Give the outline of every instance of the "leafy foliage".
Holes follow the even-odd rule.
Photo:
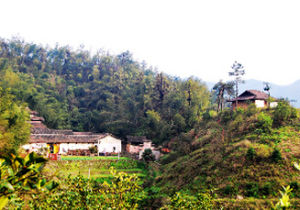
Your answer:
[[[25,109],[25,105],[17,101],[14,101],[14,96],[9,93],[9,89],[4,90],[0,86],[0,99],[1,97],[0,104],[0,156],[12,152],[18,148],[22,144],[26,143],[29,137],[30,133],[30,125],[26,122],[29,117],[28,113]]]
[[[141,200],[145,197],[145,195],[139,183],[136,175],[129,175],[123,172],[118,173],[111,167],[111,173],[113,177],[111,183],[104,181],[103,183],[99,183],[95,180],[87,179],[81,176],[71,177],[70,176],[66,179],[62,179],[62,183],[58,188],[51,192],[46,192],[39,195],[35,195],[34,199],[30,201],[31,208],[36,209],[137,209]]]
[[[250,147],[247,151],[246,157],[248,157],[246,158],[250,160],[253,161],[256,156],[256,153],[254,148],[252,147]]]
[[[278,126],[282,125],[287,124],[292,120],[298,118],[298,114],[296,109],[293,107],[291,107],[287,101],[280,101],[275,109],[273,119],[274,117],[274,122],[276,126]]]
[[[272,119],[269,115],[267,115],[262,112],[258,115],[257,123],[257,127],[263,131],[265,133],[270,133],[272,129],[273,120]]]
[[[94,154],[98,152],[96,151],[98,151],[96,146],[91,146],[90,148],[89,146],[89,150],[91,154]]]
[[[218,103],[217,111],[222,111],[224,106],[224,97],[225,95],[232,96],[234,95],[234,82],[225,82],[225,84],[222,80],[220,81],[214,85],[213,89],[217,99],[217,105]]]
[[[112,174],[115,178],[113,182],[110,184],[106,183],[108,182],[103,182],[102,189],[100,189],[100,193],[102,193],[102,199],[104,200],[104,204],[103,207],[107,209],[111,208],[112,209],[138,209],[138,202],[143,199],[145,195],[142,190],[138,183],[138,179],[136,175],[129,175],[123,172],[117,174],[115,173],[117,172],[112,169]]]
[[[124,138],[128,135],[145,135],[156,143],[161,143],[170,139],[175,136],[192,128],[201,118],[202,114],[209,105],[209,92],[203,82],[195,78],[184,80],[173,78],[165,74],[156,72],[153,68],[133,60],[132,55],[128,51],[117,55],[111,55],[106,52],[100,51],[94,55],[82,48],[74,50],[67,46],[57,46],[51,49],[17,39],[7,40],[0,39],[0,85],[5,91],[9,87],[18,100],[28,103],[30,108],[39,112],[45,119],[47,126],[60,129],[70,129],[78,131],[108,132]]]
[[[47,190],[52,190],[57,187],[57,183],[52,181],[48,181],[42,177],[41,172],[46,162],[46,159],[33,153],[31,153],[24,157],[24,158],[11,154],[0,160],[0,176],[1,180],[0,185],[0,209],[2,209],[11,198],[13,195],[22,196],[29,193],[36,193],[40,191]]]
[[[171,202],[163,207],[162,210],[165,209],[172,209],[176,210],[183,209],[201,209],[208,210],[213,208],[212,199],[212,198],[209,194],[205,193],[200,193],[195,196],[191,195],[190,195],[187,193],[178,192],[171,198]]]
[[[156,160],[155,159],[155,158],[154,154],[153,154],[151,149],[145,149],[145,150],[142,155],[142,159],[146,162],[148,163],[148,162]]]
[[[271,159],[275,162],[277,163],[278,162],[281,160],[282,160],[282,156],[280,150],[277,148],[275,148],[271,156]]]
[[[291,204],[290,202],[290,198],[289,196],[292,190],[290,187],[291,186],[286,186],[288,187],[283,187],[283,191],[280,191],[281,197],[275,207],[275,209],[285,209],[289,208]]]

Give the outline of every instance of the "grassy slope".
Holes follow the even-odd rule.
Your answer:
[[[207,122],[199,128],[193,143],[199,148],[187,155],[183,156],[168,164],[163,166],[163,174],[157,178],[157,183],[166,191],[173,191],[182,189],[197,190],[201,188],[214,189],[219,198],[234,198],[238,195],[245,197],[268,198],[278,198],[281,187],[293,183],[298,183],[299,189],[294,189],[292,197],[300,198],[300,173],[293,168],[292,162],[300,159],[300,128],[299,124],[293,124],[293,126],[283,126],[273,129],[271,133],[256,134],[255,129],[257,114],[250,116],[237,116],[233,121],[226,123],[211,121]],[[282,156],[282,160],[276,162],[272,156],[274,148],[278,148]],[[247,153],[250,147],[254,148],[256,154],[252,160],[247,157]]]

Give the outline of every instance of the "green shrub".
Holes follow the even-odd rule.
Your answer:
[[[261,186],[259,190],[260,194],[261,194],[265,196],[267,196],[271,194],[272,194],[273,190],[273,184],[269,182],[266,182],[262,187]]]
[[[272,161],[276,162],[276,163],[280,161],[281,159],[282,161],[282,156],[280,150],[277,148],[275,148],[271,156]]]
[[[259,191],[259,187],[258,183],[254,182],[249,182],[251,183],[247,183],[245,186],[245,195],[248,197],[258,197]]]
[[[246,116],[249,117],[256,114],[257,112],[257,108],[255,104],[253,103],[252,103],[249,105],[248,106],[245,112]]]
[[[147,162],[154,161],[155,160],[155,156],[153,154],[151,149],[145,149],[142,155],[142,159],[146,162],[149,163]]]
[[[215,118],[218,114],[216,111],[212,110],[207,110],[203,115],[203,119],[205,120],[209,120]]]
[[[236,195],[238,191],[237,187],[235,186],[229,185],[225,185],[227,186],[223,188],[223,193],[226,195]]]
[[[32,152],[24,157],[25,158],[11,154],[0,159],[0,209],[4,208],[8,202],[13,198],[16,197],[20,199],[24,196],[32,193],[37,194],[41,191],[48,191],[52,190],[57,187],[57,183],[53,181],[47,181],[45,177],[42,176],[42,170],[46,163],[46,159]]]
[[[85,178],[81,176],[72,177],[70,176],[66,179],[62,179],[62,184],[56,189],[50,193],[46,192],[33,195],[33,199],[29,200],[29,206],[33,209],[138,209],[139,205],[139,202],[145,198],[145,194],[140,186],[138,177],[134,174],[130,175],[123,172],[117,173],[112,167],[111,172],[112,178],[107,183],[106,179],[101,182],[94,180]]]
[[[256,157],[259,161],[260,160],[266,159],[270,157],[273,151],[273,148],[271,147],[267,144],[262,144],[257,143],[253,145],[255,146],[254,147],[256,152]]]
[[[160,188],[152,185],[151,187],[144,188],[144,190],[147,194],[146,198],[142,201],[140,208],[141,209],[161,209],[159,208],[163,206],[163,201],[166,196],[167,198],[167,195],[161,192]]]
[[[291,195],[293,197],[300,198],[300,183],[296,181],[292,181],[294,182],[291,182],[289,186],[290,186],[292,190]]]
[[[289,121],[298,117],[298,115],[297,110],[293,107],[291,107],[287,101],[282,101],[280,102],[279,102],[277,107],[275,109],[273,116],[274,122],[276,126],[284,125],[285,124],[289,123]]]
[[[229,110],[222,110],[224,111],[220,112],[219,117],[220,115],[221,122],[226,124],[227,123],[233,119],[233,111]]]
[[[88,148],[90,149],[89,150],[91,154],[93,154],[97,153],[98,149],[97,150],[97,146],[92,146]]]
[[[239,107],[235,109],[233,113],[233,119],[235,119],[239,116],[243,116],[245,113],[245,109],[240,107]]]
[[[210,118],[215,118],[218,114],[216,111],[212,110],[210,110],[209,113]]]
[[[300,184],[296,181],[294,181],[290,183],[290,187],[294,190],[292,191],[298,191],[300,187]]]
[[[251,147],[247,150],[246,157],[247,159],[253,161],[255,159],[256,155],[255,149],[252,147]]]
[[[181,192],[177,192],[171,199],[170,203],[161,208],[161,210],[166,210],[173,209],[171,210],[191,209],[200,210],[213,209],[212,198],[208,193],[199,193],[195,196],[187,194],[189,193]]]
[[[165,164],[166,164],[170,163],[174,161],[181,156],[179,152],[175,152],[173,151],[169,153],[170,154],[164,155],[164,156],[160,158],[160,163]]]
[[[257,122],[257,126],[259,130],[260,128],[263,132],[267,133],[271,133],[272,129],[273,120],[272,119],[269,115],[267,115],[262,112],[258,115]]]

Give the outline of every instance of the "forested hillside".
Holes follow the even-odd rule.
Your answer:
[[[299,111],[284,100],[278,102],[278,106],[274,108],[258,108],[253,104],[232,110],[224,107],[225,97],[234,94],[234,83],[217,82],[211,94],[204,83],[194,78],[183,80],[160,73],[145,64],[135,61],[129,51],[116,56],[99,50],[94,56],[82,48],[74,50],[67,46],[45,47],[17,39],[7,40],[1,39],[0,44],[0,125],[0,154],[7,159],[0,159],[0,168],[6,170],[1,186],[0,209],[7,205],[12,208],[23,205],[35,209],[39,206],[72,209],[82,205],[82,209],[104,208],[127,209],[192,209],[235,208],[239,209],[266,208],[287,206],[291,205],[298,209],[300,194],[298,164],[300,156],[300,133]],[[6,153],[15,150],[29,139],[30,131],[26,106],[39,112],[45,119],[47,125],[51,128],[79,131],[108,132],[123,138],[127,135],[146,136],[157,144],[166,144],[171,151],[162,156],[158,162],[153,162],[145,152],[143,156],[144,162],[118,163],[109,162],[104,166],[115,166],[131,172],[140,172],[141,182],[136,175],[116,174],[112,168],[112,177],[103,176],[98,180],[79,176],[66,178],[67,173],[88,171],[90,177],[90,161],[84,162],[79,171],[64,162],[57,171],[66,171],[62,177],[48,173],[56,166],[50,165],[42,172],[46,160],[33,153],[27,154],[25,158]],[[282,200],[286,194],[284,205],[278,202],[279,192],[282,186],[288,186],[293,189],[282,194]],[[93,176],[103,175],[104,168],[92,161],[95,166]],[[29,176],[25,179],[16,179],[22,173]],[[22,198],[16,203],[16,197]],[[25,196],[32,196],[30,200]]]
[[[45,47],[32,43],[27,43],[22,40],[16,38],[9,40],[0,39],[0,85],[5,91],[9,90],[19,100],[27,103],[30,108],[39,112],[45,119],[47,125],[52,128],[65,129],[71,129],[78,131],[109,132],[123,138],[127,135],[145,135],[156,143],[161,143],[183,132],[190,130],[199,121],[200,117],[209,104],[210,94],[204,83],[194,78],[183,80],[166,75],[153,70],[144,63],[140,63],[134,60],[129,52],[125,52],[118,55],[112,55],[100,50],[94,55],[82,48],[75,50],[68,46],[57,46],[53,48]]]

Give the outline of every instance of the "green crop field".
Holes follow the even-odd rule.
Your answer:
[[[130,159],[126,157],[110,156],[92,156],[94,157],[90,156],[61,156],[61,160],[117,160],[122,159],[120,160],[125,160]]]
[[[52,174],[56,174],[60,176],[66,177],[70,175],[73,176],[81,175],[87,178],[92,178],[96,179],[101,178],[111,178],[110,170],[111,166],[118,172],[123,172],[131,174],[137,174],[139,178],[145,177],[146,170],[144,164],[132,159],[125,157],[105,156],[107,157],[101,156],[92,157],[84,156],[62,156],[60,161],[49,161],[45,168],[45,173]]]

